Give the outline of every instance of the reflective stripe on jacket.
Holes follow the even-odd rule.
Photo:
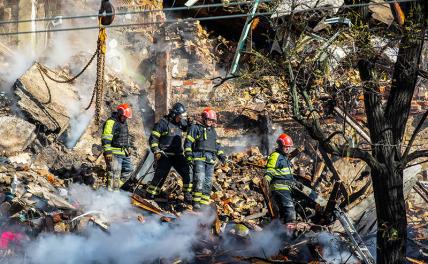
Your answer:
[[[159,122],[155,124],[154,128],[149,138],[149,146],[154,153],[158,148],[166,152],[175,153],[182,153],[183,151],[182,143],[183,131],[187,128],[180,124],[176,124],[170,120],[168,116],[161,118]]]
[[[102,135],[102,143],[103,149],[105,154],[109,154],[126,155],[125,148],[129,147],[129,140],[128,127],[126,122],[122,123],[117,120],[117,113],[113,113],[112,117],[111,117],[104,123]]]
[[[224,155],[224,152],[218,140],[217,134],[214,127],[207,127],[200,124],[192,124],[189,130],[186,138],[184,144],[184,151],[192,154],[194,160],[202,160],[206,161],[212,157]],[[202,154],[207,152],[212,154],[208,156]]]
[[[292,166],[291,162],[289,161],[287,157],[277,150],[269,156],[266,167],[265,176],[266,180],[271,183],[270,185],[272,190],[290,190],[290,187],[287,181],[294,181]]]

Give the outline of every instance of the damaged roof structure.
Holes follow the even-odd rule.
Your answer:
[[[88,61],[97,44],[96,33],[71,32],[71,38],[55,37],[53,32],[43,36],[49,51],[39,49],[42,34],[35,37],[32,53],[37,53],[36,57],[25,58],[24,69],[0,72],[15,72],[13,85],[0,76],[0,259],[2,263],[98,263],[346,263],[375,263],[377,222],[370,168],[362,161],[348,157],[338,157],[328,154],[305,129],[291,118],[291,99],[285,90],[290,88],[281,75],[261,74],[255,81],[244,78],[249,70],[258,69],[250,55],[258,54],[259,43],[252,45],[256,26],[250,26],[239,65],[241,75],[228,79],[232,60],[238,49],[239,39],[222,36],[205,22],[179,20],[170,24],[164,21],[174,18],[171,12],[138,13],[138,10],[160,10],[166,5],[195,7],[204,1],[137,1],[116,1],[116,10],[130,14],[116,16],[116,23],[148,23],[137,27],[107,29],[107,48],[101,120],[106,120],[118,104],[129,101],[135,116],[128,122],[132,141],[130,148],[136,170],[120,192],[108,192],[106,170],[100,138],[101,130],[94,120],[94,109],[85,110],[91,100],[96,76],[95,63],[89,65],[80,77],[67,83]],[[153,156],[147,143],[151,127],[176,102],[184,102],[193,120],[199,120],[200,111],[209,105],[219,113],[218,135],[229,157],[226,163],[215,165],[210,208],[197,212],[184,205],[183,181],[176,171],[170,172],[158,198],[150,201],[143,196],[153,172]],[[297,148],[292,152],[292,165],[297,183],[294,188],[298,220],[291,230],[279,222],[276,205],[270,200],[263,178],[268,154],[273,150],[277,136],[283,132],[291,134]],[[428,261],[428,234],[427,230],[428,181],[425,163],[405,168],[403,176],[408,222],[407,262],[422,263]],[[336,13],[347,1],[279,1],[275,7],[266,2],[263,8],[270,8],[270,19],[287,20],[294,12],[302,15],[315,9],[326,11],[313,25],[313,32],[296,41],[296,54],[306,52],[305,47],[321,50],[334,39],[324,38],[323,32],[340,32],[336,27],[347,18],[336,19]],[[331,111],[323,120],[332,132],[346,122],[346,140],[368,148],[371,143],[364,117],[363,97],[357,94],[346,100],[357,106],[350,112],[340,104],[332,105]],[[330,46],[320,63],[328,64],[328,72],[339,71],[353,47],[347,42],[341,46]],[[425,106],[424,85],[415,97],[411,118],[404,136],[409,141]],[[24,19],[28,16],[22,3],[0,2],[0,20]],[[389,26],[394,23],[394,10],[379,0],[379,5],[369,6],[370,18]],[[1,61],[10,66],[16,63],[19,50],[13,39],[0,36]],[[33,7],[35,16],[69,15],[69,9],[49,1],[39,1]],[[282,53],[287,39],[285,29],[280,27],[270,32],[272,38],[262,51]],[[227,6],[231,1],[208,1],[225,5],[212,10],[201,9],[204,16],[216,13],[248,14],[253,0],[241,10]],[[73,12],[99,8],[99,0],[73,2]],[[395,62],[397,49],[393,46],[383,52],[379,58],[390,63]],[[425,146],[428,132],[424,123],[416,146]],[[352,81],[361,77],[354,71],[347,71],[342,74]],[[373,36],[372,42],[382,48],[382,41]],[[69,26],[81,26],[88,22],[70,22]],[[0,25],[3,30],[13,32],[13,28]],[[332,98],[325,95],[326,101],[332,102]]]

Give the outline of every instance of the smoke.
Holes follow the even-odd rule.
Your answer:
[[[322,246],[322,255],[325,260],[329,263],[335,264],[348,263],[360,263],[360,262],[349,249],[348,245],[345,244],[338,235],[334,235],[330,233],[322,232],[317,237],[319,242]]]
[[[134,263],[142,263],[151,262],[160,259],[171,260],[177,258],[184,260],[191,260],[194,256],[192,249],[193,244],[201,237],[198,227],[202,224],[207,224],[207,217],[203,215],[196,216],[192,215],[184,215],[173,224],[165,223],[161,223],[155,219],[149,219],[146,223],[142,224],[135,221],[131,221],[117,224],[112,226],[109,233],[106,233],[94,228],[89,229],[85,236],[78,236],[73,234],[69,234],[61,236],[57,235],[45,235],[34,241],[27,247],[26,254],[31,263]]]
[[[7,57],[3,62],[3,64],[0,68],[0,90],[10,94],[10,90],[14,83],[21,75],[25,73],[28,68],[34,63],[35,57],[30,56],[27,52],[23,51],[16,51],[11,57]]]
[[[69,234],[58,235],[52,234],[44,234],[28,244],[25,249],[25,258],[15,259],[11,263],[131,263],[144,263],[156,261],[161,259],[169,261],[178,258],[182,260],[191,260],[194,256],[192,248],[200,239],[204,239],[208,234],[208,227],[205,232],[200,226],[210,226],[214,219],[213,213],[207,211],[200,214],[184,214],[173,223],[160,223],[159,217],[151,216],[147,217],[145,223],[136,222],[137,211],[131,206],[128,194],[121,192],[109,192],[105,190],[94,191],[85,186],[73,185],[69,190],[74,203],[78,204],[87,211],[92,210],[101,211],[104,217],[112,222],[108,234],[95,227],[89,227],[83,235]]]
[[[123,192],[110,192],[105,189],[100,189],[95,191],[85,185],[76,184],[72,184],[69,189],[69,193],[73,202],[78,204],[82,208],[86,211],[100,211],[106,218],[110,218],[116,216],[124,215],[131,216],[137,216],[136,211],[137,212],[131,204],[130,201],[129,193]]]
[[[172,223],[161,223],[158,216],[146,216],[146,222],[142,223],[137,221],[137,215],[141,215],[142,211],[132,206],[127,192],[109,192],[103,189],[95,191],[86,186],[74,184],[70,187],[69,191],[71,202],[82,208],[84,212],[97,211],[103,214],[101,220],[106,220],[110,222],[109,232],[105,232],[94,226],[88,226],[83,234],[54,234],[50,233],[42,234],[36,239],[26,244],[21,257],[9,260],[9,263],[112,263],[150,263],[154,261],[162,261],[171,262],[177,259],[184,261],[192,261],[195,256],[195,250],[201,241],[209,241],[209,232],[214,219],[213,211],[207,210],[197,214],[193,213],[184,213]],[[284,228],[278,221],[274,221],[260,232],[251,232],[246,244],[227,233],[224,233],[224,239],[220,246],[232,255],[268,257],[277,254],[281,247],[284,237]]]

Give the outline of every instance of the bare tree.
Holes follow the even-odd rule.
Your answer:
[[[377,263],[404,263],[406,254],[407,227],[405,201],[403,191],[403,171],[410,162],[421,157],[428,157],[428,150],[411,152],[411,147],[427,116],[428,110],[422,117],[406,147],[402,144],[419,73],[419,66],[426,28],[427,1],[401,2],[402,12],[400,21],[389,28],[371,23],[367,20],[367,8],[361,8],[360,13],[354,9],[343,12],[352,22],[352,26],[338,25],[329,26],[314,35],[314,29],[308,26],[308,17],[293,13],[282,21],[281,26],[282,32],[276,36],[275,41],[280,42],[282,50],[274,58],[253,52],[253,61],[240,77],[244,84],[260,88],[254,95],[259,97],[264,95],[271,104],[290,104],[289,110],[294,119],[304,127],[312,138],[318,141],[321,148],[330,154],[361,159],[370,167],[378,222],[377,245]],[[358,96],[363,96],[365,119],[371,142],[365,142],[366,149],[350,142],[345,128],[333,131],[324,124],[324,118],[330,114],[332,107],[339,106],[347,113],[357,106],[353,104]],[[275,95],[263,81],[262,76],[277,76],[288,96]],[[387,49],[398,50],[395,61],[384,54]],[[339,53],[346,53],[343,59]]]

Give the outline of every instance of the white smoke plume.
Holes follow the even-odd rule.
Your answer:
[[[64,263],[68,264],[83,263],[149,263],[161,261],[171,262],[177,259],[191,262],[195,257],[195,248],[202,241],[210,241],[209,232],[214,220],[214,213],[208,210],[198,214],[192,213],[184,213],[172,223],[161,223],[158,216],[145,216],[146,223],[138,222],[136,216],[141,215],[143,211],[132,206],[130,202],[129,194],[124,192],[109,192],[105,190],[99,190],[95,191],[86,186],[74,184],[69,188],[72,203],[77,204],[84,212],[93,211],[101,211],[104,219],[111,220],[109,232],[104,232],[94,226],[89,226],[83,234],[75,234],[71,233],[61,234],[46,233],[41,235],[36,239],[26,244],[23,256],[9,261],[8,263],[30,263],[35,264],[44,263]],[[260,232],[252,232],[248,238],[248,243],[240,243],[227,233],[224,234],[224,241],[218,245],[232,256],[252,256],[267,257],[277,254],[281,247],[284,232],[284,228],[276,221],[266,227]]]
[[[322,246],[322,254],[324,259],[329,263],[335,264],[348,263],[352,264],[353,263],[361,263],[354,255],[354,253],[350,252],[349,248],[337,234],[334,234],[323,232],[317,236],[319,242]]]
[[[116,219],[111,225],[108,234],[95,227],[89,227],[83,235],[69,234],[44,234],[28,244],[25,251],[25,258],[16,259],[11,263],[30,263],[34,264],[45,263],[145,263],[162,260],[170,261],[177,258],[183,260],[191,260],[194,256],[192,248],[200,239],[205,239],[209,228],[201,229],[202,225],[210,227],[214,219],[212,212],[204,212],[200,214],[184,214],[178,219],[172,223],[161,223],[158,217],[152,216],[146,217],[146,223],[137,222],[136,216],[138,211],[131,206],[128,194],[121,192],[109,192],[105,190],[94,191],[85,186],[73,185],[70,190],[73,201],[89,211],[94,210],[101,211],[106,219]]]

